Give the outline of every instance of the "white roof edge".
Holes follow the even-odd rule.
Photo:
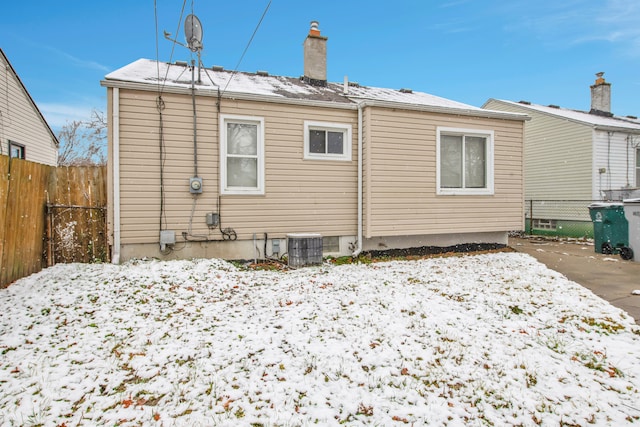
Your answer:
[[[494,101],[510,105],[518,106],[520,108],[528,109],[539,113],[557,118],[559,117],[565,120],[590,127],[597,130],[626,132],[629,133],[640,133],[640,125],[635,125],[634,123],[629,123],[630,127],[599,124],[576,118],[566,116],[566,115],[559,114],[534,108],[529,105],[514,101],[491,98],[483,104],[482,108],[484,108],[489,102]],[[568,110],[583,114],[589,114],[589,113],[580,111]],[[616,120],[616,117],[603,117],[612,120]],[[541,107],[545,107],[544,105],[532,104]],[[632,126],[637,126],[636,130]]]
[[[357,110],[357,104],[345,103],[339,103],[328,101],[313,100],[281,97],[282,96],[275,96],[226,91],[220,96],[224,99],[232,99],[252,101],[281,103],[282,104],[300,105],[351,110]],[[100,81],[100,85],[104,87],[158,92],[158,84],[154,83],[144,83],[105,79]],[[162,93],[187,94],[191,94],[191,88],[166,85],[162,89]],[[200,88],[196,87],[196,93],[201,96],[218,97],[218,92],[217,87]]]
[[[415,111],[420,111],[440,113],[454,113],[459,115],[492,118],[528,121],[531,117],[523,113],[515,113],[482,109],[466,109],[451,107],[435,106],[388,101],[384,101],[367,99],[364,99],[358,103],[364,107],[373,106],[391,108],[398,108]]]
[[[592,125],[596,130],[624,132],[629,133],[640,134],[640,125],[637,130],[632,128],[626,127],[622,127],[612,126],[602,125],[592,124]]]

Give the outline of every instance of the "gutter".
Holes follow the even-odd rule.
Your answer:
[[[113,235],[113,249],[111,262],[114,264],[120,264],[120,181],[119,148],[119,88],[113,88],[112,94],[113,98],[112,107],[113,133],[112,137],[113,141],[113,219],[114,226]]]
[[[355,259],[362,251],[363,245],[362,239],[363,239],[363,175],[363,133],[362,129],[363,119],[362,115],[363,111],[364,103],[361,102],[357,104],[358,120],[358,169],[357,176],[358,174],[357,191],[357,246],[352,255]]]
[[[611,132],[617,132],[629,134],[636,134],[634,135],[640,134],[640,125],[636,128],[618,127],[614,126],[602,125],[593,125],[593,128],[596,130]]]
[[[456,114],[462,116],[467,116],[487,118],[507,119],[514,120],[527,121],[531,119],[528,115],[521,113],[516,113],[478,109],[466,109],[462,108],[438,106],[419,104],[411,104],[400,102],[373,100],[367,99],[359,103],[364,107],[376,107],[396,109],[427,112],[447,114]]]

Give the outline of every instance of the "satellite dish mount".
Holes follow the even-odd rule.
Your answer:
[[[185,32],[185,36],[187,43],[188,47],[192,52],[196,52],[199,54],[203,47],[202,43],[203,33],[202,26],[200,21],[195,15],[191,14],[186,17],[185,22],[184,28]]]
[[[185,37],[187,43],[186,45],[171,38],[171,34],[165,31],[164,32],[165,38],[186,48],[197,54],[198,58],[198,78],[197,82],[201,83],[201,74],[200,70],[201,64],[201,51],[203,47],[202,41],[203,37],[203,31],[201,23],[195,14],[190,14],[186,17],[184,25]]]

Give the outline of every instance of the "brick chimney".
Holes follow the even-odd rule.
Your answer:
[[[612,117],[613,115],[611,112],[611,84],[606,82],[604,78],[603,79],[604,72],[596,73],[597,78],[594,85],[590,85],[591,91],[591,108],[590,113],[592,114]]]
[[[309,84],[316,86],[327,86],[326,57],[326,45],[328,38],[321,36],[317,21],[311,21],[311,28],[303,44],[304,48],[304,81]]]

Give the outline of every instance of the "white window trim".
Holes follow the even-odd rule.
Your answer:
[[[310,121],[304,121],[304,160],[327,160],[348,161],[352,161],[352,125],[348,124]],[[310,150],[309,131],[313,129],[337,132],[343,132],[344,136],[343,140],[344,144],[344,154],[325,154],[311,153]]]
[[[494,131],[490,130],[473,129],[446,127],[437,127],[436,160],[437,164],[436,173],[436,195],[494,195]],[[450,135],[479,136],[487,138],[486,157],[486,188],[441,188],[440,182],[441,176],[440,150],[441,140],[441,134]]]
[[[265,170],[264,166],[265,162],[264,155],[264,118],[262,117],[221,114],[219,115],[220,141],[220,194],[227,195],[265,195]],[[239,123],[258,124],[257,135],[257,181],[257,187],[228,187],[227,182],[227,122]]]

